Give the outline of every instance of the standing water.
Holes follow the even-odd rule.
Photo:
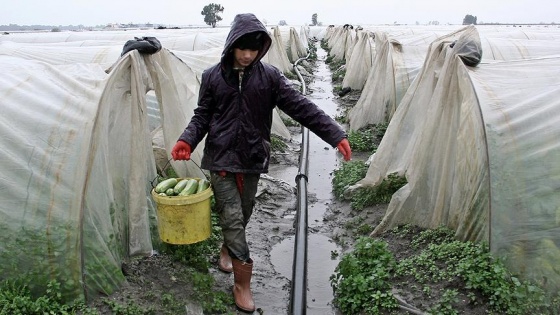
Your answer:
[[[308,214],[309,229],[308,240],[308,267],[307,315],[320,315],[337,314],[332,305],[333,293],[329,280],[338,262],[337,258],[331,258],[331,253],[341,251],[329,237],[318,232],[323,224],[323,218],[328,206],[334,197],[332,193],[332,171],[338,168],[341,156],[329,145],[314,134],[310,132],[309,143],[308,191],[310,196],[316,197],[308,202]],[[314,92],[307,96],[329,115],[334,118],[336,114],[338,106],[333,100],[331,72],[325,62],[328,53],[317,44],[317,67],[313,81],[308,88]],[[292,276],[293,250],[295,239],[291,237],[278,244],[272,249],[271,258],[276,270],[290,280]],[[286,180],[291,183],[295,177],[296,169],[292,178]]]

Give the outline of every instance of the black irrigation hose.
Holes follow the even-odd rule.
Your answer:
[[[296,178],[298,200],[296,222],[295,226],[296,230],[292,271],[291,291],[290,298],[290,314],[299,315],[306,314],[307,302],[307,252],[308,216],[307,191],[308,169],[309,133],[308,129],[302,126],[302,139],[300,155],[299,168]],[[302,60],[309,58],[309,52],[307,56],[299,59],[294,63],[293,68],[302,84],[302,94],[306,94],[305,82],[296,65]]]

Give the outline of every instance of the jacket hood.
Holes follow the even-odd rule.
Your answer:
[[[245,13],[236,15],[232,24],[231,29],[227,37],[223,52],[221,58],[222,64],[230,66],[233,61],[232,53],[234,43],[241,37],[246,34],[257,32],[262,32],[262,46],[254,62],[255,63],[261,60],[268,51],[271,45],[272,40],[266,28],[253,13]]]

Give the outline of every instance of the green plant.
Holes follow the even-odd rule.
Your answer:
[[[285,72],[284,74],[287,79],[292,80],[299,80],[299,78],[296,73],[290,72]]]
[[[409,224],[404,224],[406,225],[401,225],[393,228],[390,232],[402,238],[406,236],[407,234],[412,233],[413,226]]]
[[[65,303],[61,289],[60,283],[55,280],[48,282],[45,292],[37,294],[33,294],[26,283],[33,280],[23,276],[18,279],[5,280],[0,283],[0,315],[24,315],[63,314],[75,314],[79,312],[92,315],[97,313],[95,311],[86,307],[82,300],[69,303]]]
[[[223,314],[227,312],[229,308],[229,306],[234,304],[232,294],[213,290],[213,288],[215,281],[212,275],[198,272],[195,272],[190,274],[186,275],[189,279],[195,289],[194,294],[194,298],[201,303],[204,311],[212,314],[216,313]]]
[[[310,43],[308,46],[309,56],[308,60],[311,61],[316,61],[317,59],[317,49],[314,43]]]
[[[344,255],[330,280],[335,292],[335,305],[345,314],[389,314],[397,305],[392,295],[393,289],[406,287],[409,291],[408,295],[424,296],[425,301],[433,301],[426,306],[428,314],[459,314],[459,304],[467,304],[475,306],[485,305],[487,314],[505,314],[510,315],[533,314],[560,314],[560,294],[546,295],[540,287],[527,281],[521,281],[516,276],[509,273],[501,261],[492,257],[486,244],[460,241],[455,239],[453,231],[443,226],[435,229],[423,229],[410,225],[401,225],[389,231],[390,238],[399,243],[395,238],[409,240],[410,245],[400,244],[415,249],[397,262],[389,248],[388,243],[378,239],[361,237],[357,240],[353,251]]]
[[[233,299],[229,293],[213,290],[214,280],[213,276],[208,273],[210,257],[218,255],[222,242],[221,229],[218,223],[218,215],[213,211],[211,216],[212,222],[212,232],[210,238],[204,241],[198,243],[186,245],[172,245],[168,244],[164,245],[164,252],[173,256],[176,260],[193,267],[193,270],[181,275],[185,282],[193,284],[194,299],[200,302],[203,308],[206,313],[217,313],[224,314],[233,303]],[[168,302],[174,305],[173,300],[169,296]]]
[[[326,58],[325,62],[329,67],[331,71],[335,71],[335,72],[339,70],[343,70],[345,65],[345,61],[343,59],[337,60],[334,59],[334,56],[330,55]]]
[[[393,309],[397,307],[397,302],[390,292],[391,285],[390,280],[392,270],[395,265],[395,260],[392,254],[388,249],[386,243],[378,240],[363,237],[357,240],[355,248],[351,253],[344,255],[335,269],[335,273],[330,278],[330,282],[335,294],[334,302],[341,311],[345,314],[359,314],[364,311],[367,314],[378,314],[381,309]]]
[[[387,129],[389,123],[385,122],[387,123],[380,123],[376,124],[373,126],[374,130],[374,134],[376,138],[380,141],[383,137],[384,136]]]
[[[152,310],[150,309],[147,310],[131,302],[125,304],[121,304],[108,298],[103,298],[103,302],[109,306],[114,315],[145,315],[154,314]]]
[[[356,234],[359,235],[366,235],[370,234],[373,230],[373,227],[369,224],[361,224],[356,230]]]
[[[288,127],[297,127],[301,126],[298,122],[291,118],[285,115],[281,115],[281,118],[284,124]]]
[[[182,301],[178,300],[174,295],[169,293],[166,293],[161,296],[161,304],[162,306],[165,310],[166,314],[171,315],[176,314],[183,313],[185,309],[185,306]]]
[[[322,40],[321,38],[320,45],[322,49],[323,49],[328,53],[330,52],[330,48],[329,47],[328,42],[324,37]]]
[[[435,229],[429,229],[421,231],[411,242],[411,245],[416,248],[422,245],[433,243],[448,243],[454,241],[454,232],[445,226],[441,226]]]
[[[516,276],[509,273],[503,263],[498,259],[493,258],[487,245],[483,243],[463,242],[454,239],[452,231],[443,226],[433,230],[427,230],[420,233],[411,241],[411,246],[416,248],[423,246],[423,250],[417,255],[401,260],[396,267],[396,275],[403,276],[413,276],[416,281],[427,285],[433,282],[452,282],[459,278],[464,284],[464,289],[471,303],[485,302],[479,298],[488,299],[489,311],[505,314],[540,314],[549,304],[543,290],[527,281],[522,282]],[[455,302],[456,292],[446,291],[439,302],[434,305],[432,311],[436,314],[455,314],[452,307]]]
[[[351,205],[353,209],[360,210],[371,205],[388,203],[395,192],[407,183],[406,178],[395,173],[391,173],[378,185],[374,187],[363,187],[356,190],[351,197]],[[344,193],[347,188],[365,177],[368,167],[363,161],[351,161],[342,163],[341,167],[333,172],[333,177],[332,182],[333,188],[333,192],[336,198],[344,199]]]
[[[95,234],[95,238],[90,236],[95,233],[90,226],[85,225],[83,229],[83,247],[85,254],[83,264],[76,263],[76,257],[68,253],[54,249],[71,240],[70,234],[76,227],[72,222],[63,222],[52,223],[49,227],[49,234],[33,226],[22,226],[17,234],[5,238],[0,256],[2,264],[2,280],[8,280],[18,284],[24,284],[32,298],[43,296],[47,291],[52,290],[52,280],[56,282],[56,289],[61,301],[85,300],[84,291],[110,294],[124,279],[120,266],[111,261],[107,255],[107,250],[111,251],[113,257],[121,257],[123,248],[121,234],[108,234],[106,242],[100,242],[99,234]],[[119,211],[120,206],[112,203],[108,211],[112,214]],[[86,274],[85,283],[80,283],[82,273]],[[5,228],[0,230],[10,230]]]
[[[352,130],[348,133],[348,139],[351,144],[353,151],[358,152],[367,152],[372,154],[377,150],[377,146],[374,141],[375,140],[374,129],[369,127],[367,128],[362,128],[356,131]]]
[[[407,183],[405,176],[400,176],[396,173],[391,173],[376,186],[372,187],[363,187],[355,191],[351,198],[351,205],[352,209],[359,210],[364,209],[365,207],[377,204],[385,204],[389,203],[394,193]]]
[[[338,114],[334,117],[335,121],[336,121],[342,124],[346,124],[349,122],[348,117],[348,112],[350,109],[350,107],[347,107],[343,109],[341,113],[336,113]],[[340,86],[336,86],[333,88],[333,92],[336,94],[341,91],[342,87]]]
[[[279,136],[275,135],[271,135],[271,150],[274,152],[285,152],[288,146],[287,145]]]
[[[439,315],[455,315],[460,314],[453,308],[453,304],[458,302],[457,294],[458,296],[458,291],[454,289],[449,289],[444,291],[440,299],[434,306],[430,308],[430,314]]]
[[[340,169],[334,170],[333,175],[332,183],[334,196],[339,199],[343,199],[343,194],[346,189],[350,186],[356,183],[360,180],[364,178],[366,174],[368,166],[362,161],[354,160],[342,163]]]
[[[331,76],[332,82],[339,82],[343,81],[346,72],[345,68],[341,67],[339,68],[338,68],[333,71]]]

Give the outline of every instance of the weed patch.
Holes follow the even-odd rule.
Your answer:
[[[426,229],[405,225],[396,228],[377,237],[362,238],[358,239],[353,250],[344,255],[331,278],[331,284],[335,290],[335,304],[346,314],[406,314],[405,309],[411,309],[432,314],[505,314],[517,315],[526,314],[558,314],[559,304],[558,296],[547,296],[541,288],[533,283],[522,281],[515,275],[511,274],[500,260],[492,257],[486,244],[460,241],[453,238],[454,233],[447,228]]]

